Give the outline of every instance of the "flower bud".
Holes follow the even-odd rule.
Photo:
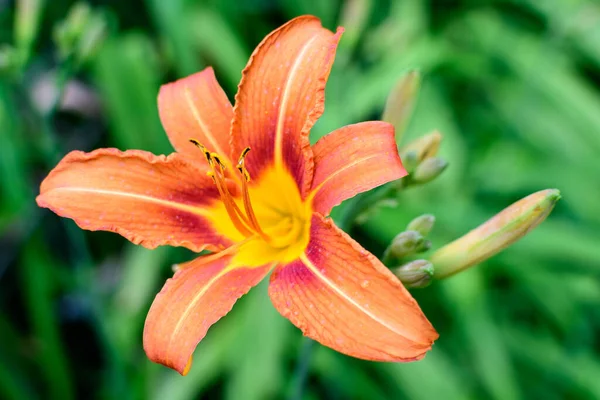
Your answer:
[[[426,236],[429,234],[435,222],[435,217],[430,214],[424,214],[412,220],[407,226],[407,231],[418,231],[421,235]]]
[[[560,198],[560,192],[556,189],[547,189],[532,194],[514,203],[486,222],[460,238],[436,251],[429,260],[435,265],[435,279],[443,279],[481,262],[496,254],[521,238],[543,221],[550,213]]]
[[[438,176],[445,170],[448,165],[447,161],[441,158],[435,157],[425,159],[422,163],[418,165],[412,177],[413,181],[419,183],[425,183],[430,181],[434,179]]]
[[[432,263],[426,260],[421,259],[415,260],[396,268],[391,269],[391,270],[407,288],[424,288],[430,284],[434,273],[434,268]]]
[[[427,251],[431,248],[432,244],[430,240],[423,240],[417,247],[415,250],[416,253],[422,253]]]
[[[101,42],[104,38],[107,28],[105,17],[102,13],[92,10],[88,4],[84,3],[75,3],[71,8],[65,20],[56,25],[53,33],[60,57],[66,59],[70,57],[74,57],[80,62],[86,61],[98,47]]]
[[[420,85],[420,74],[418,70],[413,70],[402,76],[396,85],[389,94],[383,114],[382,120],[390,123],[395,126],[396,139],[396,143],[400,143],[403,134],[414,106]]]
[[[401,148],[400,151],[402,158],[410,152],[414,152],[419,162],[437,155],[440,145],[442,139],[442,135],[437,131],[432,132],[414,140],[409,143]]]
[[[415,170],[419,164],[418,154],[414,151],[410,151],[406,153],[405,153],[401,156],[402,162],[405,168],[408,172],[410,174],[412,174]]]
[[[396,258],[401,258],[412,254],[416,252],[419,246],[423,243],[424,239],[422,235],[418,232],[414,231],[405,231],[398,234],[393,240],[389,247],[389,251],[390,255]]]
[[[19,61],[24,65],[28,60],[41,26],[40,22],[43,9],[46,2],[43,0],[20,0],[16,2],[14,30],[15,46],[19,54]]]
[[[341,44],[350,54],[362,36],[363,31],[368,22],[372,5],[369,0],[348,0],[343,3],[341,10],[340,21],[339,25],[345,27],[347,33],[344,38],[345,43]]]

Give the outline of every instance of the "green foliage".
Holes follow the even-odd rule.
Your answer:
[[[232,399],[304,398],[435,399],[599,398],[600,272],[600,162],[600,6],[592,0],[543,2],[533,1],[443,2],[357,0],[343,1],[135,1],[89,3],[90,8],[108,17],[106,39],[76,72],[60,60],[51,32],[67,15],[71,2],[18,0],[14,9],[0,9],[1,38],[11,38],[1,49],[17,49],[10,75],[0,71],[0,397],[9,399],[52,398],[190,399],[202,396]],[[563,198],[551,218],[525,239],[480,266],[413,293],[441,336],[423,361],[407,364],[381,364],[351,359],[315,344],[308,357],[301,333],[273,310],[263,284],[241,299],[232,312],[212,328],[195,353],[194,367],[186,378],[146,360],[140,341],[144,318],[151,301],[171,272],[169,265],[192,258],[190,253],[173,249],[145,250],[106,233],[82,233],[75,225],[33,205],[38,183],[67,150],[101,147],[137,148],[165,154],[171,150],[157,116],[156,97],[159,85],[211,65],[232,99],[242,68],[261,37],[290,18],[303,13],[317,14],[330,30],[343,23],[348,30],[342,40],[327,89],[326,113],[313,129],[311,141],[342,125],[380,117],[390,90],[409,71],[420,70],[421,87],[410,121],[403,119],[403,145],[437,128],[444,136],[439,154],[450,166],[435,181],[403,191],[397,205],[382,207],[349,230],[362,244],[380,256],[387,244],[414,218],[426,212],[436,216],[436,225],[428,236],[435,249],[470,230],[522,196],[551,186],[560,189]],[[64,108],[69,95],[61,76],[86,84],[97,107]],[[49,71],[58,72],[56,103],[42,109],[33,99],[48,87]],[[305,381],[297,375],[304,367],[308,374]],[[344,215],[344,203],[334,215]]]

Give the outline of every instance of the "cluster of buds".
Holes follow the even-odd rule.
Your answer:
[[[391,270],[408,288],[421,288],[429,285],[434,275],[433,265],[428,261],[424,259],[416,259],[398,266],[402,261],[421,253],[425,252],[431,248],[431,241],[426,238],[435,223],[435,217],[429,214],[425,214],[414,219],[407,225],[406,230],[398,234],[392,241],[384,253],[383,261],[387,266],[392,266]]]
[[[431,181],[441,174],[449,164],[446,160],[437,156],[442,136],[438,131],[434,131],[411,142],[401,148],[400,153],[403,163],[409,174],[402,181],[403,187],[412,184],[423,184]],[[399,81],[388,97],[382,119],[394,125],[396,134],[396,142],[401,143],[402,137],[408,124],[409,119],[415,104],[421,80],[419,71],[413,70],[405,74]]]
[[[411,142],[400,149],[401,157],[409,174],[404,180],[404,185],[413,184],[421,184],[429,182],[438,177],[448,166],[448,162],[444,159],[437,156],[442,136],[438,131],[434,131]]]
[[[405,230],[397,235],[384,252],[382,260],[401,281],[409,288],[422,288],[428,286],[433,279],[444,279],[488,259],[518,240],[538,225],[549,215],[561,195],[557,189],[547,189],[532,194],[514,203],[483,224],[461,237],[437,250],[426,259],[418,255],[431,249],[431,242],[426,238],[435,223],[435,216],[427,214],[420,216],[409,223]],[[442,173],[448,165],[447,161],[437,156],[442,137],[439,132],[433,131],[401,147],[400,154],[405,167],[409,173],[394,190],[395,192],[408,186],[430,182]],[[411,71],[402,77],[388,98],[383,119],[393,124],[396,129],[396,141],[400,142],[415,102],[420,83],[420,74],[416,71]]]
[[[382,207],[396,207],[398,194],[407,187],[430,182],[440,175],[448,167],[448,162],[437,155],[442,138],[441,132],[434,131],[408,143],[399,150],[402,161],[408,175],[401,179],[375,191],[375,194],[368,197],[368,206],[363,207],[354,221],[359,224],[363,223]],[[388,97],[384,111],[381,119],[393,125],[395,129],[396,143],[400,143],[416,101],[421,79],[420,74],[416,69],[406,73],[398,82]]]
[[[392,272],[409,288],[422,288],[428,286],[433,279],[444,279],[482,262],[495,255],[523,237],[546,219],[560,198],[560,192],[555,189],[547,189],[532,194],[512,204],[481,225],[459,238],[437,250],[427,260],[423,259],[412,260],[396,267],[401,260],[429,249],[431,245],[425,237],[433,225],[433,215],[424,215],[415,219],[408,225],[407,230],[397,235],[385,251],[382,262],[391,267]]]

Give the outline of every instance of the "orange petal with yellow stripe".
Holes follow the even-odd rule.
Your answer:
[[[315,168],[312,186],[313,196],[313,209],[326,216],[332,207],[351,197],[407,175],[399,156],[396,145],[393,126],[385,122],[375,121],[360,123],[343,127],[332,132],[321,139],[313,147]]]
[[[41,184],[40,193],[36,200],[39,206],[49,208],[60,216],[73,219],[82,229],[112,231],[120,234],[135,243],[151,248],[166,244],[186,247],[194,251],[200,251],[205,248],[219,249],[230,244],[230,240],[215,232],[206,217],[209,209],[219,197],[217,190],[206,172],[176,153],[169,156],[156,156],[148,152],[133,150],[122,152],[116,149],[100,149],[90,153],[74,151],[65,156]]]
[[[153,361],[177,370],[183,376],[190,370],[192,354],[197,345],[204,337],[211,326],[230,311],[236,301],[262,280],[271,269],[271,265],[251,268],[242,267],[230,268],[231,255],[214,259],[214,256],[205,256],[181,265],[173,277],[167,281],[160,293],[156,297],[148,314],[144,328],[143,342],[147,356]]]
[[[332,221],[315,213],[312,220],[311,240],[306,251],[299,260],[276,268],[271,277],[269,293],[273,303],[279,312],[286,317],[306,335],[335,350],[357,358],[379,361],[412,361],[422,358],[438,335],[424,315],[416,302],[393,274],[376,258],[334,225]]]
[[[178,152],[188,155],[192,158],[204,161],[197,148],[189,142],[189,138],[194,138],[207,147],[209,151],[218,153],[223,157],[228,157],[230,153],[230,127],[233,116],[232,106],[223,90],[216,79],[213,69],[209,67],[202,71],[168,84],[163,85],[160,89],[158,97],[158,108],[161,121],[171,143]]]
[[[324,110],[324,89],[334,60],[337,44],[344,29],[339,28],[336,34],[322,27],[318,19],[311,16],[303,16],[290,21],[267,36],[257,47],[243,73],[236,99],[232,129],[233,154],[239,154],[248,145],[252,150],[246,159],[246,165],[251,175],[256,177],[268,166],[274,164],[285,164],[304,194],[309,189],[312,173],[312,154],[308,138],[309,131]]]

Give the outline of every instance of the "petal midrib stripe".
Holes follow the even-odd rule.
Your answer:
[[[172,201],[157,198],[145,195],[110,190],[83,188],[64,187],[60,188],[53,188],[46,193],[58,192],[62,191],[67,192],[87,193],[100,195],[124,197],[165,206],[205,217],[209,215],[208,211],[202,208],[192,206]]]
[[[205,136],[213,147],[215,152],[216,152],[222,156],[228,156],[228,153],[223,150],[209,128],[201,117],[198,109],[197,109],[191,96],[191,92],[190,88],[186,86],[184,91],[184,95],[186,102],[190,108],[193,116]]]
[[[170,349],[174,339],[178,336],[182,326],[188,318],[191,312],[195,309],[196,305],[204,296],[208,291],[217,281],[230,272],[238,268],[247,268],[245,267],[238,267],[231,265],[227,265],[205,283],[203,287],[196,293],[191,301],[190,301],[178,320],[169,339],[168,349]],[[269,270],[273,269],[277,263],[272,263],[269,268]],[[171,350],[166,353],[171,355]]]
[[[368,161],[372,159],[377,157],[377,155],[368,155],[370,156],[363,157],[345,165],[334,172],[328,176],[320,183],[315,187],[314,186],[312,190],[315,195],[319,191],[330,181],[340,174],[349,169],[357,165]]]
[[[285,122],[285,116],[288,105],[289,99],[290,88],[297,74],[299,67],[303,60],[305,54],[309,49],[313,41],[319,37],[319,33],[317,32],[305,43],[299,52],[297,57],[292,66],[284,84],[283,97],[279,106],[275,142],[275,157],[276,163],[280,164],[282,161],[282,152],[283,130]]]
[[[397,334],[410,340],[416,340],[411,335],[404,331],[400,331],[398,327],[390,325],[384,320],[377,316],[350,297],[323,274],[319,270],[307,257],[306,252],[300,256],[300,259],[312,273],[335,292],[338,296],[347,301],[369,317],[384,327]]]

